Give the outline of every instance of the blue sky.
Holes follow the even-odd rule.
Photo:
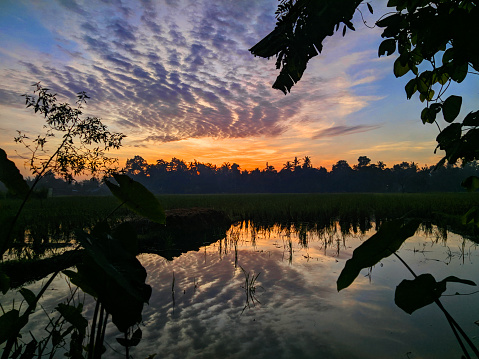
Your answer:
[[[35,1],[3,0],[0,4],[0,146],[22,167],[28,152],[12,141],[18,129],[34,136],[42,131],[42,118],[25,109],[21,94],[31,91],[31,85],[38,81],[58,94],[61,101],[73,101],[76,92],[85,90],[91,98],[85,110],[86,114],[100,117],[113,130],[125,133],[127,137],[121,150],[111,153],[123,163],[137,154],[152,162],[161,158],[167,160],[175,157],[190,161],[196,160],[220,165],[224,162],[239,163],[242,169],[264,168],[266,162],[280,170],[285,161],[310,155],[314,167],[324,166],[330,169],[332,164],[343,158],[353,165],[359,156],[366,155],[374,162],[383,161],[389,166],[404,161],[432,165],[441,157],[434,152],[437,127],[420,123],[419,114],[423,106],[417,97],[407,102],[404,88],[409,76],[397,80],[392,73],[393,57],[377,58],[381,30],[364,27],[358,13],[354,20],[355,32],[348,31],[344,39],[340,33],[326,40],[322,54],[311,61],[302,79],[287,96],[271,88],[277,73],[273,60],[254,58],[247,50],[274,29],[277,0],[194,1],[152,0],[131,1],[121,0],[84,1],[73,0]],[[477,82],[467,81],[449,90],[451,94],[464,95],[462,115],[470,111],[479,91]],[[365,6],[363,12],[370,25],[384,12],[384,1],[371,1],[376,13],[369,15]]]

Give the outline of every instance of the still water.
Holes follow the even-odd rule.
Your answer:
[[[375,233],[374,227],[366,231],[342,230],[338,223],[326,229],[303,225],[257,227],[244,222],[232,226],[223,240],[183,254],[170,262],[155,254],[143,254],[138,257],[148,273],[147,283],[154,289],[149,305],[144,307],[142,324],[143,338],[139,346],[130,350],[133,358],[144,358],[156,353],[158,358],[459,358],[462,352],[443,314],[434,303],[409,315],[394,304],[394,290],[403,279],[412,279],[412,275],[396,257],[391,256],[370,269],[364,269],[351,286],[339,292],[336,288],[336,280],[354,249]],[[430,273],[439,281],[450,275],[479,282],[479,253],[476,244],[455,234],[433,228],[419,230],[403,244],[398,254],[417,274]],[[457,283],[450,283],[440,301],[479,347],[479,315],[478,288]],[[120,335],[112,324],[107,333],[107,357],[116,358],[124,352],[114,339]],[[66,286],[64,279],[59,279],[46,296],[45,300],[58,303]],[[35,312],[39,320],[44,313]],[[85,303],[90,312],[92,304]]]

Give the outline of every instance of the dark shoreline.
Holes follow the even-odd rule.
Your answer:
[[[142,218],[132,218],[125,220],[132,225],[138,236],[138,254],[145,253],[157,254],[169,260],[191,250],[198,250],[202,246],[210,244],[224,237],[232,222],[224,212],[207,208],[190,208],[186,209],[165,210],[167,225],[161,225]],[[53,272],[61,271],[74,266],[82,260],[83,254],[83,249],[67,250],[61,254],[46,258],[20,261],[7,261],[0,263],[0,271],[6,274],[10,279],[10,288],[17,288],[27,283],[40,280]]]

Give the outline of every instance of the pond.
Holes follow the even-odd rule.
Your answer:
[[[362,270],[359,276],[349,287],[338,292],[336,281],[355,248],[375,233],[374,224],[370,224],[362,232],[352,227],[345,230],[337,222],[326,228],[306,224],[288,225],[256,226],[247,221],[231,226],[224,239],[183,254],[169,262],[157,254],[142,254],[138,257],[148,273],[147,283],[152,286],[153,292],[148,305],[144,308],[142,325],[143,337],[139,345],[131,350],[133,358],[144,358],[156,353],[159,358],[461,358],[462,352],[444,315],[435,303],[419,309],[410,315],[398,307],[393,300],[396,287],[403,279],[413,279],[412,275],[396,256],[390,256],[371,268]],[[421,228],[402,245],[397,254],[418,274],[431,273],[438,281],[452,275],[479,283],[479,252],[476,244],[458,235],[430,226]],[[459,283],[449,283],[441,299],[443,305],[471,338],[479,347],[479,310],[477,288]],[[59,278],[44,296],[44,311],[37,309],[28,325],[34,335],[40,335],[39,323],[45,322],[45,316],[70,290],[65,278]],[[108,344],[105,357],[117,358],[124,351],[114,339],[120,336],[114,325],[109,325],[106,340]],[[3,306],[12,301],[12,294],[6,294],[1,301]],[[89,318],[94,306],[86,299],[85,307]],[[37,283],[28,287],[35,291]]]

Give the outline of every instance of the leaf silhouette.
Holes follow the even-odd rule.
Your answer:
[[[166,219],[165,213],[161,205],[153,194],[145,187],[140,183],[132,179],[126,175],[118,174],[112,175],[119,185],[116,185],[106,180],[105,182],[112,194],[125,203],[126,206],[135,212],[153,221],[165,225]]]
[[[21,197],[25,196],[29,190],[29,187],[27,183],[16,166],[14,162],[8,159],[5,151],[0,148],[0,181],[4,183],[8,190]]]
[[[381,259],[386,258],[399,249],[403,242],[414,234],[420,223],[420,219],[399,219],[387,222],[382,225],[376,234],[372,236],[360,246],[354,250],[352,258],[347,261],[337,281],[337,290],[339,291],[349,286],[356,278],[362,269],[371,267],[378,263]]]
[[[397,286],[395,294],[395,301],[396,305],[407,313],[411,315],[414,311],[432,303],[439,299],[442,294],[446,289],[447,282],[455,282],[473,286],[477,285],[472,281],[458,278],[454,276],[450,276],[437,283],[435,279],[431,274],[426,273],[418,276],[413,280],[404,280]]]

